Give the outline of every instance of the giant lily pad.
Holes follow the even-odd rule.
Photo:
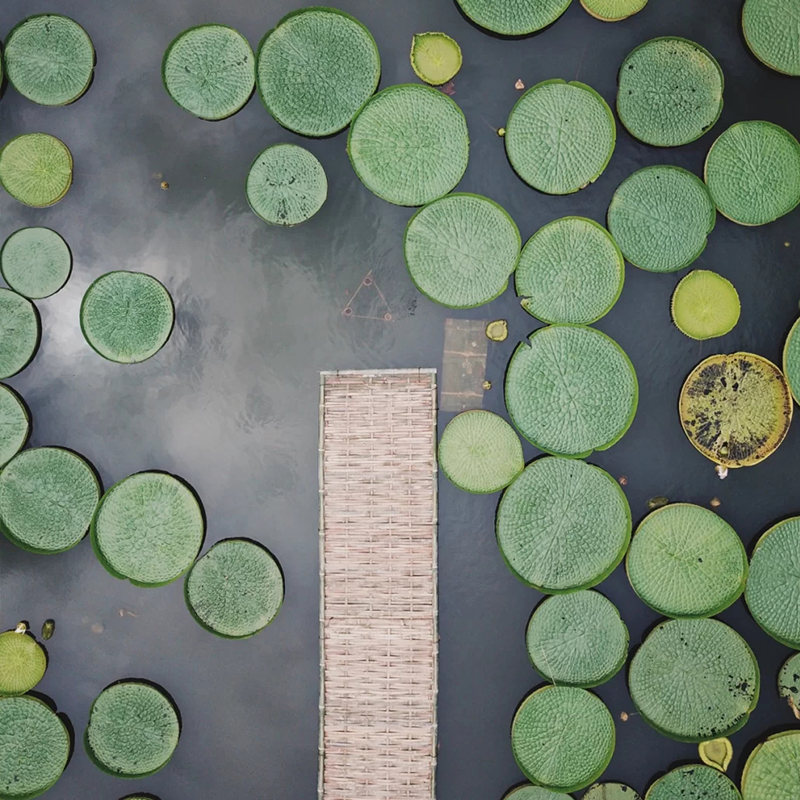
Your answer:
[[[772,69],[788,75],[800,76],[800,2],[796,0],[745,0],[742,15],[742,26],[745,39],[750,49],[759,60]]]
[[[800,795],[800,731],[790,730],[769,737],[755,748],[746,762],[742,776],[742,790],[743,800],[796,800]]]
[[[655,781],[645,795],[645,800],[702,800],[741,800],[741,795],[732,781],[718,770],[711,767],[697,764],[678,767]]]
[[[456,0],[464,13],[473,21],[485,29],[505,35],[517,36],[532,33],[548,26],[560,17],[570,4],[571,0],[504,0],[500,3],[495,0]]]

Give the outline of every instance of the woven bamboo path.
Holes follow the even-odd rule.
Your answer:
[[[437,663],[438,657],[436,535],[436,388],[435,371],[390,371],[321,374],[320,442],[321,686],[320,693],[319,800],[431,800],[435,795]]]

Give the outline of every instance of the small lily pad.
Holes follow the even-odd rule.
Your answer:
[[[489,322],[486,327],[486,335],[489,340],[495,342],[502,342],[506,340],[508,336],[508,324],[506,320],[494,320],[496,321]]]
[[[679,281],[672,298],[671,312],[674,323],[682,333],[692,339],[705,340],[722,336],[730,332],[738,323],[741,307],[738,293],[731,282],[714,272],[706,270],[694,270]]]
[[[793,325],[788,335],[784,346],[782,364],[784,373],[787,380],[793,396],[796,402],[800,402],[800,320],[797,320]]]
[[[50,296],[58,291],[64,286],[70,275],[72,267],[72,255],[66,243],[60,235],[54,231],[43,227],[27,227],[12,233],[5,242],[0,252],[0,270],[5,281],[13,290],[26,297],[33,299],[40,299]]]
[[[40,342],[41,326],[39,314],[34,304],[20,295],[8,289],[0,288],[0,378],[4,379],[15,375],[27,366],[36,354]]]
[[[422,80],[432,85],[440,86],[451,80],[460,70],[462,63],[462,52],[457,42],[446,34],[439,32],[428,32],[420,34],[415,34],[413,38],[410,58],[413,71]]]
[[[604,22],[616,22],[626,19],[642,10],[646,5],[648,0],[581,0],[582,7],[592,16]],[[588,793],[585,797],[589,797]]]
[[[572,800],[571,796],[561,792],[557,792],[547,788],[530,784],[526,784],[515,788],[509,791],[503,798],[503,800]]]
[[[700,758],[703,763],[722,772],[726,772],[733,758],[733,746],[729,739],[723,737],[700,743],[698,747],[698,753]]]
[[[582,800],[642,800],[637,792],[630,787],[624,784],[612,782],[606,782],[592,785],[583,796]]]
[[[655,781],[645,795],[645,800],[702,800],[742,800],[739,791],[730,779],[713,767],[697,764],[678,767]]]
[[[784,663],[779,674],[778,681],[778,687],[779,695],[786,700],[794,716],[800,720],[800,653],[795,653]]]
[[[572,0],[504,0],[500,3],[495,0],[457,0],[461,9],[473,22],[490,31],[509,36],[517,36],[529,34],[547,27],[559,18],[566,10]]]
[[[796,0],[746,0],[742,13],[742,28],[747,45],[756,57],[767,66],[786,75],[800,76],[800,17],[798,13],[800,6]]]
[[[73,161],[71,153],[64,143],[51,135],[43,133],[21,134],[10,141],[0,150],[0,184],[17,202],[34,207],[48,207],[60,201],[67,193],[72,183]]]
[[[741,783],[743,800],[796,800],[800,795],[800,731],[790,730],[770,736],[753,750],[744,767]]]
[[[47,657],[43,649],[29,633],[12,630],[0,634],[0,697],[25,694],[33,689],[44,676],[47,666]]]
[[[31,423],[28,410],[20,396],[13,389],[0,383],[0,469],[4,466],[23,448],[27,441],[30,433]]]

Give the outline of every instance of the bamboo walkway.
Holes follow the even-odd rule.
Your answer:
[[[375,372],[322,373],[320,415],[320,559],[321,581],[320,636],[321,661],[319,775],[319,800],[431,800],[435,795],[437,664],[436,431],[436,379],[434,370],[392,370]]]

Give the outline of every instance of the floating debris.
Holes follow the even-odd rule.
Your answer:
[[[624,711],[620,713],[620,720],[623,722],[627,722],[629,719],[629,714]]]
[[[660,508],[669,504],[669,499],[665,496],[656,496],[647,501],[647,506],[650,511]]]
[[[55,629],[55,621],[52,619],[48,619],[43,623],[41,633],[42,639],[49,640],[53,636]]]
[[[715,497],[712,497],[709,504],[713,508],[717,508],[721,506],[721,502],[719,498]]]
[[[505,127],[502,127],[497,130],[497,135],[501,137],[505,136],[506,131]]]
[[[519,90],[523,90],[525,89],[525,85],[521,79],[517,79],[515,83],[515,89]]]
[[[169,183],[166,181],[162,181],[160,185],[163,190],[165,190],[169,189]]]
[[[626,486],[628,482],[628,480],[627,476],[621,476],[618,480],[619,484],[622,486]]]
[[[484,380],[482,385],[483,389],[487,391],[491,389],[492,385],[491,381],[487,380]]]
[[[440,91],[449,96],[453,96],[456,92],[454,81],[450,81],[440,88]]]
[[[103,623],[94,623],[91,627],[92,632],[96,634],[101,634],[105,632],[105,627]]]
[[[698,747],[699,756],[702,762],[707,765],[715,768],[724,773],[730,764],[733,756],[733,748],[731,742],[726,738],[720,738],[700,743]]]
[[[724,480],[728,475],[728,468],[722,465],[717,464],[715,468],[716,473],[720,480]]]
[[[502,342],[506,340],[508,336],[508,325],[507,320],[498,320],[492,321],[487,324],[485,332],[488,339],[494,342]]]
[[[17,623],[14,633],[23,634],[28,631],[28,625],[26,621],[21,621]]]

